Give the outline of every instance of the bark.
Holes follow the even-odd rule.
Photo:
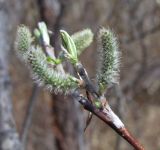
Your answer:
[[[14,121],[11,95],[11,85],[10,78],[8,72],[8,59],[9,61],[8,53],[11,47],[10,46],[11,40],[9,34],[10,34],[11,24],[12,23],[10,19],[9,1],[1,2],[0,19],[1,20],[0,25],[0,149],[3,150],[22,150],[22,146],[20,142],[18,134],[16,130],[15,121]]]
[[[53,101],[54,99],[53,105],[54,123],[54,130],[57,147],[58,150],[69,150],[67,149],[74,150],[85,150],[87,149],[85,141],[84,142],[83,131],[84,126],[83,124],[84,120],[83,119],[83,115],[82,110],[80,110],[79,104],[75,101],[67,97],[67,98],[61,96],[57,96],[53,95]]]
[[[3,150],[14,150],[12,149],[18,150],[22,150],[22,147],[19,140],[18,134],[16,130],[15,123],[13,116],[12,109],[12,101],[10,95],[10,79],[7,70],[6,59],[4,55],[5,51],[5,47],[1,47],[3,46],[1,44],[0,53],[0,149]]]

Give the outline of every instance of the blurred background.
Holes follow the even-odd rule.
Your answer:
[[[0,111],[0,125],[6,113],[10,113],[13,123],[13,128],[16,129],[22,141],[28,150],[113,150],[131,150],[133,149],[127,142],[122,139],[111,129],[95,117],[84,134],[83,130],[87,113],[80,107],[78,103],[69,98],[60,96],[56,96],[41,88],[38,88],[34,85],[27,68],[17,57],[14,51],[14,43],[17,26],[24,23],[32,29],[36,27],[37,23],[42,20],[46,22],[50,30],[54,33],[52,41],[53,46],[58,47],[58,29],[64,29],[71,34],[84,28],[91,28],[96,35],[99,26],[110,27],[116,34],[119,40],[119,46],[122,53],[121,60],[120,87],[113,87],[108,90],[107,96],[113,109],[120,117],[131,132],[144,146],[147,150],[156,150],[160,149],[160,98],[159,96],[160,90],[160,0],[0,0]],[[88,71],[91,78],[95,78],[97,55],[97,44],[95,38],[94,42],[81,56],[81,61]],[[32,117],[28,124],[28,127],[24,126],[27,114]],[[6,104],[8,109],[3,111],[2,101]],[[13,103],[13,115],[11,108]]]

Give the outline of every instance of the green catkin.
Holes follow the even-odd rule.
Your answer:
[[[73,40],[76,46],[77,51],[78,55],[78,56],[92,43],[93,39],[93,34],[91,30],[89,29],[84,29],[84,30],[74,33],[71,37]]]
[[[99,43],[100,47],[99,52],[99,56],[100,60],[99,61],[99,65],[97,77],[98,82],[100,86],[103,86],[103,88],[106,88],[109,84],[114,83],[118,83],[119,75],[119,53],[118,48],[117,39],[113,33],[110,29],[101,28],[98,35]]]
[[[24,60],[26,56],[26,54],[28,51],[28,50],[30,47],[33,40],[32,35],[31,37],[31,33],[29,29],[29,28],[23,25],[22,25],[18,27],[17,32],[15,46],[15,50],[16,50],[18,55],[21,59],[22,56]]]
[[[77,88],[78,88],[78,82],[76,78],[72,76],[67,74],[63,74],[58,72],[52,68],[50,68],[47,62],[47,59],[40,47],[36,47],[36,48],[32,46],[29,53],[28,54],[28,62],[32,70],[33,74],[34,77],[37,82],[41,85],[41,84],[44,85],[52,90],[56,93],[62,93],[67,94],[73,91]]]

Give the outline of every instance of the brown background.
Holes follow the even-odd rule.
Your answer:
[[[129,129],[143,144],[147,150],[156,150],[160,149],[160,100],[159,96],[160,88],[160,35],[160,0],[65,0],[60,2],[64,3],[64,9],[60,7],[60,3],[58,0],[2,0],[0,3],[0,15],[1,19],[0,24],[0,34],[1,42],[8,41],[5,50],[7,54],[7,59],[12,86],[12,96],[14,107],[14,115],[19,133],[22,127],[27,106],[32,91],[33,83],[30,77],[27,67],[15,56],[13,44],[17,26],[22,23],[28,25],[32,30],[39,20],[45,20],[51,30],[55,30],[56,22],[60,28],[66,29],[70,34],[87,27],[91,28],[95,34],[100,26],[109,27],[113,29],[119,39],[119,47],[122,52],[121,65],[121,94],[115,94],[114,90],[110,88],[109,95],[109,100],[112,107],[122,118],[124,122]],[[80,150],[90,149],[95,150],[126,150],[133,149],[125,141],[118,138],[116,133],[95,117],[86,132],[82,133],[83,124],[84,120],[83,109],[79,108],[79,104],[75,104],[71,99],[60,100],[64,98],[58,98],[58,100],[47,91],[40,89],[34,110],[32,126],[29,133],[28,150]],[[94,43],[82,54],[81,59],[89,74],[94,80],[96,68],[96,53],[97,45],[95,39]],[[61,18],[58,21],[57,17]]]

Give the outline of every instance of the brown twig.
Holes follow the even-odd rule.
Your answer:
[[[85,87],[86,91],[87,91],[93,95],[93,96],[97,98],[98,97],[99,97],[98,91],[96,87],[94,86],[89,77],[85,69],[81,63],[78,63],[75,67],[76,70],[78,75],[79,75],[80,79],[84,81],[85,85]]]
[[[80,79],[84,81],[85,83],[85,87],[84,87],[87,92],[87,96],[89,99],[87,99],[84,97],[79,95],[75,96],[80,99],[78,101],[82,104],[84,108],[95,115],[107,124],[129,143],[137,150],[144,150],[144,149],[141,145],[129,132],[125,127],[121,121],[118,117],[112,110],[109,105],[106,99],[102,96],[100,96],[95,87],[88,76],[88,75],[85,69],[82,64],[79,63],[76,67],[77,74],[79,75]],[[101,106],[103,106],[103,108],[98,108],[91,102],[94,101],[89,98],[91,93],[93,97],[97,99],[101,102]]]
[[[79,102],[83,105],[84,108],[90,112],[91,112],[107,124],[114,130],[129,143],[136,149],[134,150],[144,150],[143,146],[134,138],[133,137],[130,133],[125,127],[121,127],[119,128],[115,122],[114,124],[114,118],[113,118],[109,115],[113,115],[113,111],[110,109],[105,110],[101,110],[97,108],[93,105],[92,104],[92,103],[85,98],[81,96],[77,96],[74,98],[77,98]],[[105,111],[109,111],[107,113],[107,115]],[[115,116],[113,117],[118,117],[114,114]],[[108,104],[107,104],[109,108],[110,108]]]

